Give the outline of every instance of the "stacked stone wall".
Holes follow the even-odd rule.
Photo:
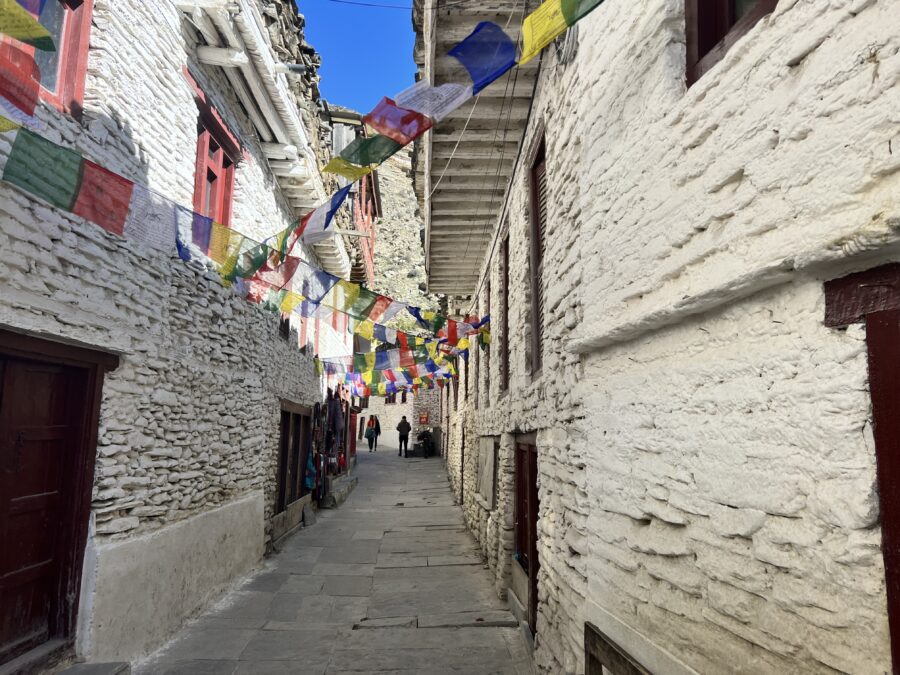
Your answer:
[[[785,1],[727,52],[723,60],[687,91],[684,82],[684,3],[609,0],[579,24],[575,60],[563,65],[554,46],[546,49],[522,158],[545,136],[549,203],[544,255],[544,364],[539,376],[531,376],[528,167],[519,162],[512,179],[508,208],[497,229],[510,236],[510,382],[505,392],[500,386],[501,271],[496,253],[485,261],[494,331],[489,364],[478,369],[478,398],[449,409],[448,473],[457,495],[464,480],[465,518],[482,545],[501,591],[507,587],[512,547],[513,446],[517,435],[536,431],[539,460],[539,605],[535,660],[543,672],[583,672],[583,622],[596,624],[654,672],[886,672],[891,669],[863,331],[824,329],[822,281],[898,258],[896,144],[900,41],[889,27],[895,6],[876,0],[836,2]],[[477,470],[461,460],[464,427],[467,457],[480,436],[502,437],[497,508],[491,511],[477,501]],[[484,284],[476,304],[487,310]]]
[[[143,636],[133,649],[150,649],[257,559],[274,510],[281,399],[309,406],[321,398],[311,358],[297,350],[297,333],[280,338],[277,317],[239,298],[199,261],[183,263],[172,250],[160,251],[110,235],[94,224],[49,206],[6,184],[0,184],[0,248],[7,253],[0,262],[0,328],[119,354],[120,366],[106,376],[102,397],[92,509],[93,524],[81,599],[87,608],[78,629],[82,652],[135,658],[128,646],[104,642],[104,628],[121,622],[122,629]],[[186,207],[193,203],[198,110],[183,69],[187,67],[243,147],[244,155],[236,168],[232,226],[260,239],[284,228],[294,217],[279,190],[248,119],[221,72],[194,62],[195,32],[173,3],[135,0],[95,0],[83,112],[79,120],[42,105],[37,112],[40,133]],[[132,562],[149,534],[165,537],[167,551],[188,557],[195,542],[166,532],[189,531],[196,515],[239,512],[238,522],[258,524],[245,540],[204,542],[218,549],[211,586],[194,589],[191,599],[172,597],[173,605],[157,608],[167,621],[134,626],[143,619],[122,604],[91,604],[91,592],[116,590],[115,551]],[[155,601],[152,587],[131,588],[137,603]],[[178,565],[164,584],[191,583]]]

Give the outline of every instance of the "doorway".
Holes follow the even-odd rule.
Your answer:
[[[537,585],[539,566],[537,547],[537,522],[539,509],[536,435],[530,434],[517,439],[515,451],[515,558],[528,577],[528,600],[527,605],[528,623],[533,635],[536,635],[537,607]]]
[[[311,410],[306,407],[283,401],[281,415],[278,479],[275,514],[280,514],[290,505],[309,492],[305,484],[305,477],[311,438]]]
[[[64,649],[73,639],[78,604],[83,554],[87,536],[103,373],[118,366],[118,357],[0,331],[0,542],[0,665],[39,652],[46,655],[54,645]]]

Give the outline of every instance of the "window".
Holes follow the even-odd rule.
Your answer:
[[[458,410],[459,402],[459,378],[458,376],[453,379],[453,401],[454,399],[453,407],[454,411]]]
[[[544,315],[543,258],[546,229],[548,193],[544,143],[542,139],[532,164],[531,175],[531,229],[530,236],[531,252],[530,263],[531,289],[531,376],[537,376],[542,368]]]
[[[775,9],[778,0],[685,0],[685,20],[687,55],[686,75],[688,86],[695,82],[719,61],[736,41],[750,30],[761,18]]]
[[[500,437],[481,437],[479,446],[478,485],[478,492],[482,497],[490,510],[494,510],[496,506],[496,498],[500,442]]]
[[[500,351],[499,376],[499,388],[501,393],[507,391],[509,384],[509,286],[510,279],[509,268],[509,234],[502,241],[500,254],[501,274],[501,305],[500,309],[501,319],[499,347]]]
[[[0,38],[0,94],[29,114],[33,113],[37,100],[43,100],[65,113],[79,115],[81,111],[87,62],[93,0],[86,0],[82,3],[74,0],[46,0],[39,16],[35,15],[52,36],[57,49],[52,52],[37,50],[30,46],[7,37]]]
[[[194,89],[195,99],[199,113],[197,130],[198,138],[195,175],[194,210],[218,223],[229,226],[231,217],[235,164],[242,158],[240,144],[230,132],[219,114],[190,73],[185,69],[184,74],[190,86]]]
[[[194,205],[195,211],[211,218],[215,222],[225,225],[230,225],[230,221],[234,180],[234,162],[225,150],[214,129],[209,129],[202,121],[198,126],[198,139]]]
[[[289,316],[281,316],[279,323],[279,336],[285,340],[289,339],[291,329]]]

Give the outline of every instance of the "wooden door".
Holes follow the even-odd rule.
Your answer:
[[[516,445],[515,470],[515,540],[516,558],[527,574],[529,582],[528,613],[529,625],[534,635],[536,632],[537,608],[537,584],[539,565],[537,550],[537,521],[539,508],[537,478],[537,449],[535,445],[519,441]]]
[[[52,639],[71,635],[77,603],[77,588],[73,588],[80,578],[81,562],[87,518],[84,502],[89,499],[93,462],[93,451],[88,458],[85,430],[92,407],[93,375],[89,369],[6,357],[0,352],[0,543],[0,664]]]

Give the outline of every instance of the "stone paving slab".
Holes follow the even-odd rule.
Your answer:
[[[160,674],[291,675],[420,675],[530,675],[531,667],[528,651],[514,619],[494,592],[492,579],[483,566],[475,542],[464,528],[460,509],[454,505],[441,459],[402,460],[389,447],[385,453],[360,454],[357,470],[359,486],[342,507],[318,512],[316,523],[287,537],[256,573],[191,624],[162,649],[134,667],[136,675]]]

